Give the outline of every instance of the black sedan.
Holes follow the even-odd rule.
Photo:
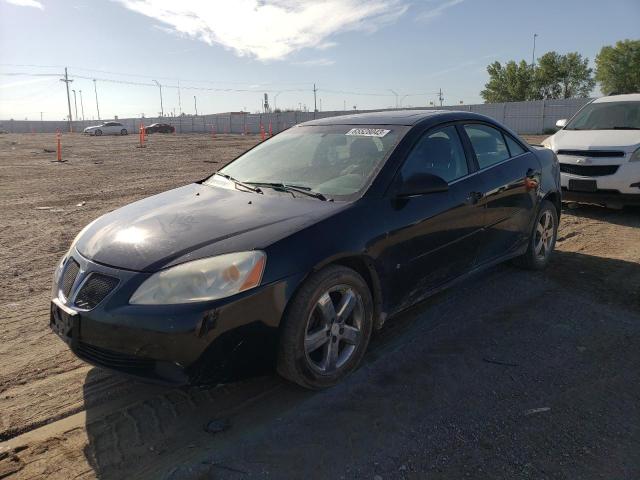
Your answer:
[[[548,263],[555,244],[560,211],[561,192],[558,162],[552,150],[532,148],[510,131],[487,117],[466,112],[402,111],[337,117],[302,123],[258,145],[206,179],[134,203],[100,217],[82,230],[56,268],[50,324],[78,356],[93,364],[144,377],[181,384],[223,380],[250,363],[274,364],[282,376],[307,388],[321,388],[333,385],[359,366],[373,332],[398,313],[475,272],[510,258],[523,267],[540,270]]]
[[[174,133],[176,128],[171,125],[164,123],[153,123],[145,128],[145,134],[160,133]]]

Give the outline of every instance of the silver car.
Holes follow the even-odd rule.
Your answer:
[[[91,126],[84,129],[83,133],[86,134],[99,136],[104,135],[127,135],[128,132],[125,126],[121,123],[113,121],[115,122],[105,122],[99,125],[95,126]]]

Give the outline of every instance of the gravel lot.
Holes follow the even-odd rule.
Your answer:
[[[475,277],[390,321],[373,341],[364,366],[340,386],[318,393],[306,392],[270,374],[211,389],[172,389],[144,384],[88,366],[75,358],[48,329],[49,288],[53,267],[77,232],[93,218],[137,199],[200,179],[258,141],[258,137],[186,135],[150,135],[147,149],[136,148],[137,136],[115,137],[63,136],[63,164],[54,163],[55,136],[50,134],[0,135],[0,466],[0,478],[239,478],[431,478],[640,479],[640,209],[613,211],[587,206],[563,210],[556,255],[547,271],[534,273],[503,265]]]

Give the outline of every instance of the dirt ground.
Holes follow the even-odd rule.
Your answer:
[[[259,140],[257,136],[151,135],[146,149],[136,148],[137,136],[115,137],[63,136],[63,164],[55,161],[55,136],[47,134],[0,135],[0,478],[301,478],[567,478],[640,479],[640,209],[609,211],[592,205],[563,210],[556,254],[547,271],[532,273],[503,264],[475,277],[392,320],[374,339],[363,367],[342,384],[328,391],[308,393],[270,374],[211,389],[173,389],[145,384],[86,365],[74,357],[48,327],[49,290],[53,267],[78,231],[95,217],[143,197],[201,179]]]

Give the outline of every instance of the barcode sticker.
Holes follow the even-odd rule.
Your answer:
[[[350,130],[344,135],[356,136],[375,137],[383,137],[390,132],[390,130],[384,129],[360,128],[354,128]]]

